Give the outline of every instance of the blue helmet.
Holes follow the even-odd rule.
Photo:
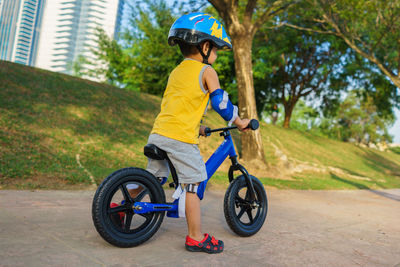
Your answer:
[[[219,49],[225,48],[232,49],[232,45],[230,39],[221,23],[211,15],[199,12],[193,13],[184,15],[177,19],[171,27],[168,38],[168,44],[172,46],[177,45],[176,41],[179,40],[183,41],[188,44],[197,45],[204,41],[210,41]]]

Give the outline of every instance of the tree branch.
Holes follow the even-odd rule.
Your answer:
[[[263,27],[263,29],[267,29],[271,30],[279,28],[283,26],[285,26],[285,24],[284,23],[280,23],[274,26],[270,26],[272,27],[267,26]]]
[[[299,30],[311,32],[323,34],[327,34],[331,35],[340,36],[338,33],[331,31],[326,31],[318,30],[310,28],[307,28],[291,24],[284,22],[283,21],[282,26],[287,26],[291,28],[293,28]]]
[[[217,11],[222,12],[222,11],[226,10],[226,6],[227,4],[225,1],[221,0],[208,0],[208,2],[209,2],[214,6]]]
[[[245,10],[244,15],[244,22],[250,24],[254,11],[255,8],[257,3],[257,0],[248,0]]]
[[[337,34],[337,36],[343,39],[348,46],[349,46],[358,53],[375,64],[376,64],[378,68],[382,70],[382,72],[390,78],[391,78],[393,82],[396,84],[396,83],[392,78],[395,77],[394,73],[375,57],[373,53],[369,54],[360,49],[355,43],[342,33],[340,29],[336,23],[325,14],[323,14],[324,19],[336,30]]]
[[[285,4],[283,4],[287,1],[282,0],[278,0],[273,3],[271,7],[267,8],[264,13],[260,16],[254,24],[254,25],[253,29],[254,33],[268,20],[273,16],[284,10],[290,6],[297,3],[301,1],[302,0],[297,0],[291,1]]]
[[[306,96],[315,90],[317,88],[312,87],[314,88],[309,89],[308,91],[304,91],[304,92],[299,94],[299,97],[303,97]]]
[[[388,31],[383,31],[381,35],[375,44],[372,46],[371,51],[375,50],[378,45],[380,44],[387,32]]]

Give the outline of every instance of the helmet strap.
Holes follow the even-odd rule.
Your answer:
[[[213,46],[212,42],[209,42],[210,46],[209,44],[209,49],[206,56],[206,54],[204,54],[204,53],[200,45],[201,44],[197,44],[196,46],[203,58],[203,63],[205,64],[212,65],[210,64],[209,64],[208,59],[210,55],[213,48]]]

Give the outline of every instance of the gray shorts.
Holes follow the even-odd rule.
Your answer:
[[[205,164],[199,150],[198,145],[186,143],[156,134],[151,134],[148,139],[148,144],[153,144],[165,151],[166,151],[168,156],[175,168],[179,179],[179,183],[197,183],[207,179],[207,174]],[[170,172],[167,161],[165,160],[156,160],[148,158],[147,170],[157,177],[168,177]]]

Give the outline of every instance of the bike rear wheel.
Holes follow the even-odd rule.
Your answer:
[[[93,199],[92,210],[92,218],[97,231],[107,242],[119,247],[131,247],[139,245],[151,238],[158,230],[164,218],[165,212],[155,212],[140,214],[135,213],[133,207],[135,202],[165,203],[165,194],[158,180],[150,173],[142,169],[136,168],[127,168],[116,171],[106,178],[98,188]]]
[[[241,175],[230,183],[225,195],[224,202],[224,212],[227,223],[231,230],[240,236],[249,236],[253,235],[259,231],[263,225],[265,221],[268,209],[268,204],[266,192],[261,182],[255,176],[250,176],[255,192],[255,201],[251,203],[249,191],[246,181],[245,176]]]

